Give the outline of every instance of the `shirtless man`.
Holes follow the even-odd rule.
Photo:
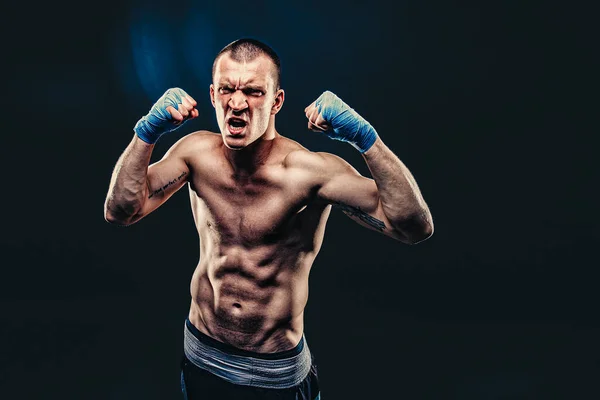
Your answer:
[[[408,244],[414,244],[428,238],[433,232],[432,217],[415,181],[407,168],[386,146],[369,123],[331,92],[325,92],[305,109],[309,129],[349,143],[362,153],[374,179],[363,177],[344,160],[332,154],[312,152],[276,131],[275,117],[283,105],[285,96],[280,86],[280,63],[277,54],[267,45],[252,39],[241,39],[226,46],[215,58],[210,95],[221,133],[199,131],[184,136],[171,147],[160,161],[148,166],[154,144],[162,134],[178,128],[187,120],[198,117],[197,102],[180,88],[169,89],[135,126],[133,139],[115,165],[105,205],[105,219],[112,223],[130,226],[155,210],[187,182],[202,255],[191,280],[191,306],[184,327],[184,352],[181,378],[184,397],[188,399],[319,399],[320,394],[314,361],[303,334],[303,312],[307,302],[309,272],[322,243],[326,222],[333,204],[360,224]]]

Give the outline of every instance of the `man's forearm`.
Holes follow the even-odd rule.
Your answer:
[[[126,222],[129,218],[137,213],[141,208],[145,199],[148,189],[147,184],[147,175],[148,167],[154,145],[145,142],[135,135],[132,141],[127,147],[117,162],[112,175],[104,209],[106,219],[111,222]]]
[[[383,211],[396,230],[400,232],[416,243],[429,237],[433,232],[433,224],[431,214],[414,178],[408,169],[392,151],[378,138],[370,149],[363,153],[364,158],[377,185]]]

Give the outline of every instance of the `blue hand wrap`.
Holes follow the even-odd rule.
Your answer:
[[[173,106],[177,111],[178,105],[182,103],[182,98],[188,94],[180,88],[171,88],[166,91],[153,106],[147,115],[141,118],[135,125],[134,130],[138,137],[147,143],[152,144],[156,142],[163,134],[174,130],[182,126],[185,121],[181,123],[173,119],[170,113],[166,110],[168,106]]]
[[[349,143],[362,153],[366,152],[375,142],[377,138],[377,133],[373,127],[368,122],[333,93],[329,91],[326,91],[317,99],[315,104],[320,114],[331,126],[333,131],[330,130],[324,133],[331,138]]]

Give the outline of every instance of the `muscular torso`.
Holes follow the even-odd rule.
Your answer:
[[[250,175],[236,173],[223,151],[221,135],[203,135],[200,153],[186,160],[190,169],[189,188],[192,209],[200,241],[200,260],[191,280],[191,296],[190,321],[201,331],[216,339],[243,349],[260,352],[275,352],[292,348],[300,341],[303,330],[303,312],[308,296],[308,278],[311,266],[320,248],[330,207],[317,199],[314,173],[294,162],[295,155],[307,150],[290,140],[278,135],[266,160]]]

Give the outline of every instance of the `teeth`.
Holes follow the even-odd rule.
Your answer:
[[[236,133],[241,132],[245,127],[246,126],[237,127],[230,124],[229,127],[230,131]]]

